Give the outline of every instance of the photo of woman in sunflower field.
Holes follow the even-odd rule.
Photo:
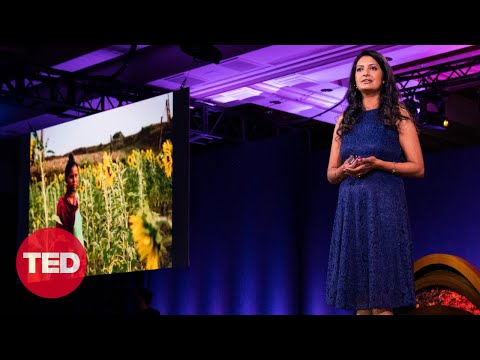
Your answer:
[[[30,152],[29,217],[29,233],[44,228],[58,227],[68,229],[83,243],[87,254],[87,275],[107,274],[167,268],[172,266],[171,248],[172,244],[172,201],[173,145],[171,138],[173,118],[173,96],[169,93],[122,107],[99,113],[40,130],[31,133]],[[64,205],[65,199],[70,202]]]
[[[56,214],[58,217],[56,227],[63,229],[73,234],[80,242],[84,246],[82,231],[82,219],[79,207],[78,195],[77,197],[76,193],[77,188],[78,190],[79,176],[78,164],[75,161],[73,154],[69,154],[67,163],[65,167],[65,174],[66,190],[65,194],[60,197],[57,203],[57,210]]]

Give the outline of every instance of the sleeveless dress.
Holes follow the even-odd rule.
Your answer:
[[[333,307],[347,310],[397,308],[415,306],[415,296],[411,234],[408,210],[402,178],[386,171],[373,170],[360,178],[347,177],[340,183],[337,207],[333,227],[328,263],[326,296],[327,304]],[[363,112],[353,129],[342,137],[341,152],[342,163],[353,153],[364,157],[374,156],[379,159],[394,162],[403,162],[403,154],[399,141],[398,132],[393,128],[385,126],[378,116],[378,109]]]

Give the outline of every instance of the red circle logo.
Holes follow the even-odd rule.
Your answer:
[[[72,234],[65,230],[57,228],[45,228],[34,232],[25,239],[17,252],[16,263],[17,272],[20,279],[24,286],[33,293],[41,297],[48,298],[57,298],[67,295],[76,289],[80,284],[85,276],[87,265],[87,256],[84,248],[78,239]]]

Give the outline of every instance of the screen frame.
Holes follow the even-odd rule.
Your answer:
[[[189,140],[190,118],[190,95],[189,88],[186,88],[167,92],[150,97],[163,96],[173,93],[172,139],[174,154],[172,177],[172,246],[171,251],[172,267],[156,269],[161,270],[189,266],[189,240],[190,174],[190,144]],[[30,152],[30,140],[31,132],[18,136],[19,143],[18,196],[17,251],[23,241],[29,234],[29,216]],[[66,121],[62,119],[58,124],[38,127],[31,130],[36,131],[72,121],[80,121],[90,115]],[[117,272],[110,274],[99,274],[86,276],[89,278],[106,275],[112,275],[129,274],[141,272],[150,272],[155,270],[144,270],[129,272]],[[130,103],[122,106],[128,106],[136,103]]]
[[[173,92],[173,139],[174,151],[173,174],[173,187],[172,232],[173,236],[172,247],[172,267],[185,267],[189,266],[189,242],[190,174],[190,143],[189,139],[190,121],[190,99],[189,88],[185,88]]]

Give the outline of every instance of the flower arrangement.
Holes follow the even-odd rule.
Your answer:
[[[474,315],[480,315],[480,309],[464,296],[452,290],[446,288],[432,287],[423,289],[417,292],[416,299],[416,308],[439,305],[444,306],[454,307],[471,313]]]

